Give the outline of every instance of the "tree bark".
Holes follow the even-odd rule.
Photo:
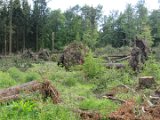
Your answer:
[[[23,34],[23,53],[25,49],[25,43],[26,39],[25,41],[26,36],[25,29],[26,27],[24,25]]]
[[[53,101],[53,103],[58,103],[60,101],[59,96],[59,94],[57,90],[52,86],[50,81],[47,80],[43,82],[33,81],[19,85],[4,89],[0,90],[0,103],[4,102],[8,102],[9,101],[23,98],[25,95],[25,97],[32,94],[36,92],[41,93],[44,98],[51,97],[51,98]]]
[[[117,68],[115,69],[125,68],[127,66],[125,64],[119,63],[107,63],[106,66],[106,68]]]
[[[139,87],[142,88],[148,88],[152,87],[152,86],[155,82],[154,77],[152,76],[143,76],[145,77],[140,77],[139,80]]]
[[[12,0],[10,0],[10,4],[9,17],[9,54],[13,53],[12,52],[12,12],[13,8],[12,4]]]
[[[55,34],[56,33],[52,32],[52,51],[54,51],[54,44]]]
[[[5,28],[4,37],[4,45],[5,49],[4,47],[4,53],[6,57],[7,51],[7,28],[6,23],[4,27],[5,27],[4,30]]]
[[[36,25],[36,50],[37,52],[39,48],[38,47],[39,42],[38,41],[38,25]]]

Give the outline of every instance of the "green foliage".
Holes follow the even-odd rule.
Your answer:
[[[13,67],[11,68],[9,68],[8,71],[9,75],[16,81],[19,82],[20,81],[24,81],[25,79],[25,74],[18,69],[19,68]]]
[[[88,110],[99,111],[104,115],[108,114],[114,111],[119,105],[109,100],[104,99],[100,99],[90,98],[91,99],[87,99],[81,102],[80,101],[79,108],[81,109]]]
[[[140,75],[143,76],[152,76],[156,78],[154,79],[159,81],[160,79],[160,64],[151,57],[148,61],[146,61],[145,65],[143,69],[143,70]]]
[[[73,114],[75,113],[73,113],[69,110],[63,107],[57,105],[49,104],[44,106],[41,108],[41,112],[37,115],[39,116],[39,120],[54,120],[52,119],[57,120],[78,120],[78,118]]]
[[[105,69],[102,65],[101,63],[102,63],[101,59],[98,58],[98,59],[93,58],[93,54],[90,52],[85,59],[85,63],[83,65],[83,69],[86,75],[90,78],[98,77],[99,76],[103,73]]]
[[[116,87],[116,86],[121,84],[130,85],[135,84],[134,78],[133,77],[129,71],[130,69],[128,68],[120,70],[114,69],[115,68],[111,69],[108,69],[104,72],[99,79],[97,79],[96,83],[97,85],[95,89],[94,90],[95,92],[99,92],[104,91],[107,89],[114,87]]]
[[[31,71],[33,72],[30,71],[27,71],[26,74],[25,78],[26,82],[29,82],[35,80],[39,80],[41,78],[39,74],[35,72]]]
[[[35,107],[37,107],[36,103],[32,101],[28,101],[20,100],[22,101],[14,102],[12,104],[12,109],[16,111],[20,114],[25,114],[23,115],[30,113],[28,112],[32,112],[33,111]]]
[[[0,71],[0,88],[8,87],[16,84],[16,82],[9,74],[9,73],[4,72]]]

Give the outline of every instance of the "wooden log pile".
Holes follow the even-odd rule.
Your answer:
[[[59,95],[59,93],[51,83],[49,80],[47,80],[43,82],[33,81],[19,85],[4,89],[0,90],[0,103],[6,102],[19,99],[22,99],[23,97],[27,97],[27,96],[37,92],[37,93],[42,94],[43,98],[45,99],[49,97],[52,99],[53,103],[56,103],[60,102]]]

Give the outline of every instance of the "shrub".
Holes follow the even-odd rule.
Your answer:
[[[88,55],[87,56],[86,58],[85,56],[85,63],[83,65],[83,69],[85,73],[89,78],[93,78],[102,74],[104,71],[105,70],[103,66],[102,67],[102,63],[101,59],[98,58],[98,59],[93,58],[93,55],[90,51]]]

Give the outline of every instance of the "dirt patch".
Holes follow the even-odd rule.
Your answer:
[[[101,117],[100,113],[92,111],[88,111],[79,110],[75,111],[77,112],[82,120],[101,120],[102,119],[102,115]]]
[[[160,120],[160,104],[153,107],[150,107],[145,109],[145,113],[140,117],[140,120]]]
[[[123,104],[122,105],[118,110],[112,113],[108,116],[107,115],[107,119],[112,120],[137,120],[135,115],[134,112],[135,102],[133,100],[129,100],[127,101]]]

